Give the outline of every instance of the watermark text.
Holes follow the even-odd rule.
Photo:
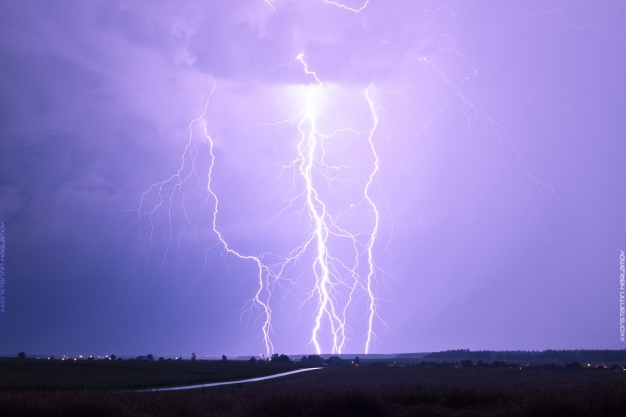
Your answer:
[[[5,261],[6,255],[6,237],[5,235],[6,227],[4,222],[0,222],[0,313],[5,313],[6,309],[6,301],[5,297],[6,293]]]
[[[626,273],[626,269],[624,265],[624,261],[626,257],[623,250],[620,250],[619,259],[619,338],[622,342],[626,340]]]

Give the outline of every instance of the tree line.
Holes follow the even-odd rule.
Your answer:
[[[330,366],[343,366],[350,363],[350,364],[358,366],[360,362],[358,357],[351,361],[342,359],[337,356],[332,356],[327,359],[323,359],[320,355],[311,354],[313,355],[304,356],[298,361],[301,365],[312,366],[322,366],[326,364]],[[259,359],[253,356],[247,362],[267,361],[273,363],[278,363],[287,364],[297,362],[291,360],[289,355],[274,353],[267,360]],[[125,360],[130,361],[182,361],[183,357],[167,358],[161,356],[157,360],[153,354],[146,355],[140,355],[134,358],[129,358]],[[101,360],[122,361],[123,359],[114,354],[112,354],[99,359]],[[24,351],[18,353],[17,357],[21,359],[27,358]],[[190,359],[192,362],[197,360],[196,352],[192,352]],[[227,355],[222,355],[221,361],[228,361]],[[96,360],[92,355],[86,358],[86,360]],[[54,360],[54,355],[47,358]]]
[[[426,359],[455,359],[462,358],[476,360],[504,360],[527,361],[548,361],[561,362],[590,361],[594,362],[613,361],[626,361],[626,349],[622,350],[553,350],[551,349],[540,351],[519,350],[513,351],[496,351],[486,350],[472,351],[469,349],[456,349],[429,353],[422,356]],[[411,357],[413,354],[401,354],[396,357]]]

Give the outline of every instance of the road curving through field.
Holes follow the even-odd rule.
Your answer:
[[[261,377],[254,378],[243,380],[232,381],[212,383],[190,385],[173,387],[148,389],[137,390],[134,392],[146,392],[167,391],[182,390],[195,389],[219,386],[237,384],[261,381],[276,378],[282,377],[299,373],[314,370],[323,369],[318,367],[316,368],[307,368]]]

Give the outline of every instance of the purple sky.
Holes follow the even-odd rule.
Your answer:
[[[316,125],[326,151],[325,160],[317,153],[315,185],[333,220],[358,237],[358,282],[367,282],[365,243],[374,225],[373,207],[360,204],[375,159],[367,142],[370,135],[381,164],[369,193],[381,215],[372,254],[376,267],[371,283],[377,306],[370,353],[412,352],[451,349],[626,349],[619,337],[619,254],[626,249],[625,182],[626,5],[619,1],[451,1],[369,0],[347,0],[340,4],[322,0],[149,1],[23,1],[0,3],[0,220],[6,225],[6,311],[0,314],[0,353],[110,354],[243,355],[266,352],[263,334],[264,310],[251,302],[259,288],[257,263],[227,253],[212,228],[215,201],[207,190],[211,139],[215,156],[210,189],[220,198],[217,227],[231,248],[246,256],[264,256],[264,262],[279,262],[308,237],[313,223],[302,199],[305,179],[281,168],[298,159],[299,123],[310,129],[307,106],[314,95]],[[271,280],[272,296],[261,290],[272,311],[271,341],[278,353],[315,353],[311,338],[319,300],[312,267],[317,247],[311,246],[277,279]],[[347,312],[345,353],[362,353],[367,335],[368,294],[359,286]],[[336,265],[355,262],[349,240],[335,237],[327,241]],[[337,271],[336,303],[341,306],[352,278],[346,271]],[[332,351],[329,323],[323,320],[319,338],[323,353]],[[299,53],[323,85],[305,73]],[[204,118],[188,127],[201,114],[214,86]],[[157,188],[181,169],[179,176]],[[189,176],[180,188],[171,188]]]

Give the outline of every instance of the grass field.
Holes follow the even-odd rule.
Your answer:
[[[484,416],[624,416],[626,408],[626,372],[604,371],[531,371],[512,369],[456,368],[379,368],[363,366],[354,368],[328,368],[262,382],[193,390],[166,392],[124,392],[108,390],[62,390],[0,389],[0,416],[156,416],[160,417],[181,416],[360,416],[461,416],[465,417]],[[223,380],[228,375],[237,377],[270,370],[275,373],[285,371],[290,365],[279,367],[274,364],[253,364],[230,362],[182,362],[183,368],[171,368],[172,375],[180,375],[179,381],[202,377],[201,372]],[[109,368],[107,362],[94,362],[104,370],[112,370],[119,382],[118,387],[147,383],[170,373],[161,363],[127,363],[129,367]],[[77,367],[75,374],[66,373],[66,387],[73,386],[69,378],[90,369]],[[6,382],[6,375],[3,370],[0,374],[2,384],[16,386]],[[22,376],[22,382],[31,377]],[[110,378],[108,384],[113,384],[114,378]]]
[[[236,361],[111,361],[81,361],[41,360],[29,359],[23,360],[0,358],[0,389],[34,389],[38,390],[55,389],[67,390],[86,389],[92,390],[113,389],[133,389],[240,380],[285,372],[300,368],[294,364],[278,364],[263,362],[252,364]]]

